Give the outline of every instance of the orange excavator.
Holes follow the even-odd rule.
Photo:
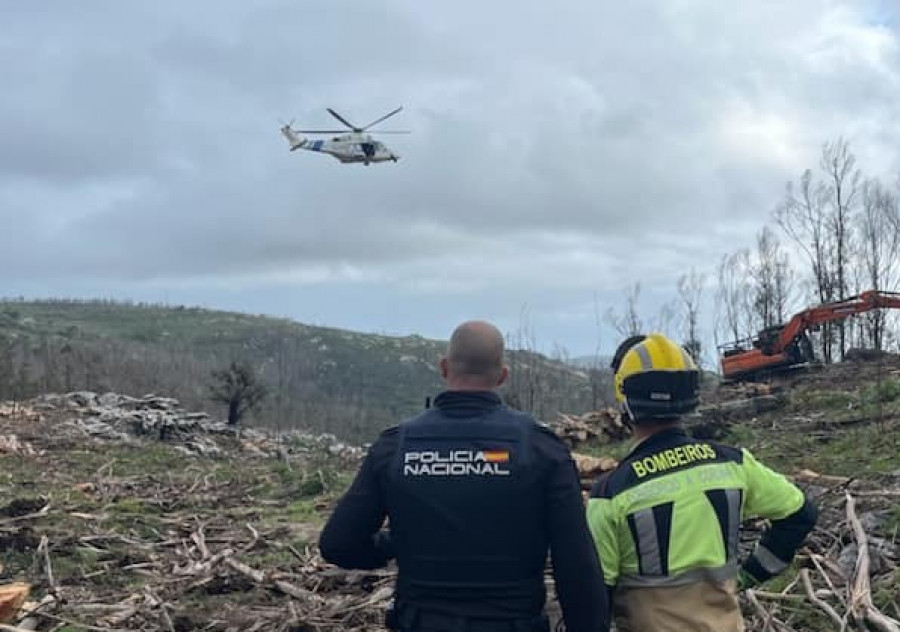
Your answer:
[[[760,331],[757,338],[737,341],[719,346],[721,356],[720,360],[723,378],[729,381],[751,380],[778,371],[789,369],[797,365],[814,361],[815,357],[808,333],[823,324],[841,320],[850,316],[881,308],[900,308],[900,292],[890,292],[870,290],[840,301],[818,305],[795,314],[786,324],[774,326]]]

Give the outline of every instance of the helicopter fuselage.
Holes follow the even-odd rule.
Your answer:
[[[344,163],[361,163],[366,164],[391,161],[395,162],[400,158],[382,143],[373,139],[369,136],[347,134],[349,135],[335,137],[329,140],[311,140],[308,144],[309,151],[319,151],[329,154]]]
[[[324,153],[332,156],[343,163],[361,163],[367,165],[373,163],[386,162],[391,161],[395,162],[399,161],[399,156],[390,150],[382,143],[366,135],[347,134],[329,139],[304,139],[302,143],[293,148],[310,151]]]

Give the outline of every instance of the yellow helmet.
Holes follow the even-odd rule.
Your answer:
[[[633,420],[675,417],[693,410],[699,403],[699,369],[685,349],[662,334],[654,333],[647,335],[631,336],[619,346],[612,360],[611,367],[615,373],[614,382],[616,399]]]

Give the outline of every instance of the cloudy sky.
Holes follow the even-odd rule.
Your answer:
[[[233,309],[358,330],[445,337],[460,319],[484,316],[513,331],[525,312],[540,347],[563,346],[574,354],[591,353],[598,339],[597,314],[622,303],[625,288],[639,280],[647,318],[674,291],[677,276],[692,266],[711,272],[721,254],[750,244],[782,195],[784,184],[815,164],[822,142],[844,135],[867,174],[889,177],[900,170],[900,1],[884,0],[566,2],[385,0],[144,2],[5,2],[0,28],[0,221],[0,295],[114,297]],[[402,104],[404,111],[382,127],[411,129],[412,135],[382,137],[402,158],[398,164],[343,165],[328,156],[289,151],[277,121],[294,118],[301,127],[335,127],[324,108],[333,107],[355,123],[366,123]],[[614,334],[600,326],[601,346],[612,347]]]

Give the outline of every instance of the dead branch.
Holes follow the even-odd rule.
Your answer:
[[[850,493],[846,493],[846,513],[857,543],[858,553],[854,576],[848,588],[849,592],[849,606],[851,615],[859,622],[867,620],[884,632],[900,632],[900,623],[880,612],[873,604],[871,595],[870,574],[870,563],[868,547],[868,537],[856,513],[856,501]]]
[[[821,610],[837,625],[841,632],[846,628],[846,620],[840,617],[830,604],[816,596],[812,583],[810,579],[808,569],[804,568],[800,570],[800,577],[804,587],[806,594],[810,601],[816,605]]]
[[[49,552],[49,538],[45,535],[43,535],[35,555],[41,555],[44,566],[44,571],[51,593],[56,593],[57,587],[54,578]]]

